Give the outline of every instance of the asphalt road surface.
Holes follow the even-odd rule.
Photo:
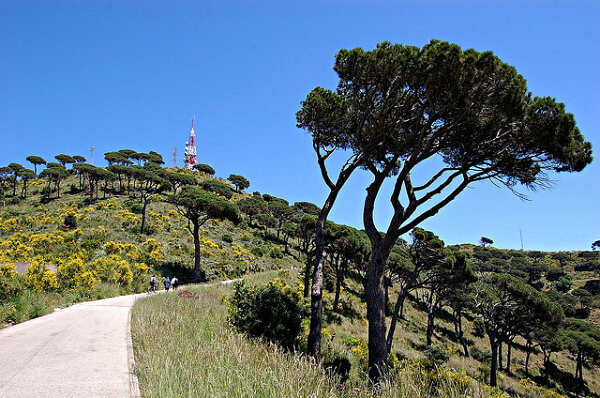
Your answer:
[[[129,324],[130,310],[135,300],[140,295],[132,295],[78,304],[35,319],[0,330],[0,397],[39,398],[99,398],[103,397],[120,398],[139,397],[139,387],[131,369],[133,359]]]

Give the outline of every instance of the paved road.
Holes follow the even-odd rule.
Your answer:
[[[39,398],[99,398],[103,397],[118,398],[139,397],[137,381],[130,371],[132,358],[129,322],[130,310],[137,296],[130,295],[74,305],[45,316],[4,329],[0,331],[0,397]]]

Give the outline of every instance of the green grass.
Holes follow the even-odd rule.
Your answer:
[[[274,346],[255,340],[249,339],[231,329],[226,322],[226,306],[223,298],[231,293],[232,286],[213,285],[193,287],[181,296],[176,293],[149,296],[137,301],[132,311],[132,334],[136,364],[135,369],[144,397],[371,397],[372,391],[363,380],[356,377],[343,385],[301,354],[286,353]],[[390,383],[381,387],[381,395],[389,397],[490,397],[492,392],[465,375],[445,367],[428,371],[419,361],[407,360],[393,372]],[[249,278],[249,284],[261,283],[275,276],[274,272]]]

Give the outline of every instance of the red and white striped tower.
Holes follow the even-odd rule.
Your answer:
[[[192,126],[190,132],[190,137],[189,142],[186,143],[184,158],[185,169],[192,169],[197,163],[196,144],[194,126],[195,116],[192,120]]]

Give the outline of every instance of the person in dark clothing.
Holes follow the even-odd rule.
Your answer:
[[[164,285],[167,292],[169,291],[171,285],[171,281],[170,281],[169,277],[165,277],[167,278],[164,281]]]

